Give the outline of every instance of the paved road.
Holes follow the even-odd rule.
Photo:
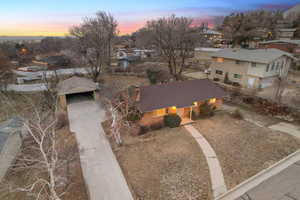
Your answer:
[[[70,124],[70,128],[72,132],[75,132],[77,141],[79,145],[81,165],[82,166],[83,174],[87,187],[90,198],[90,200],[133,200],[132,196],[129,189],[118,163],[105,136],[105,134],[100,123],[104,118],[105,113],[103,109],[95,103],[95,101],[87,99],[79,99],[78,97],[71,100],[68,106],[68,113]]]
[[[300,161],[298,161],[281,172],[267,180],[263,182],[259,185],[249,191],[241,197],[236,200],[300,200]]]

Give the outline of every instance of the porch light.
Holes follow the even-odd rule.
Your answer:
[[[176,106],[172,106],[171,109],[176,110]]]
[[[193,105],[196,106],[199,104],[197,102],[193,102]]]
[[[216,98],[213,98],[209,100],[209,103],[212,104],[216,103]]]

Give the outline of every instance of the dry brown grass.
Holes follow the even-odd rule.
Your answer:
[[[64,128],[59,130],[57,133],[59,135],[59,139],[58,148],[59,156],[67,156],[74,157],[69,167],[69,182],[71,183],[67,188],[66,193],[62,196],[62,200],[87,200],[88,198],[85,187],[84,179],[83,179],[79,157],[79,152],[78,152],[76,140],[74,134],[70,133],[67,126]],[[22,187],[29,184],[31,180],[35,174],[39,173],[38,171],[33,169],[17,170],[17,171],[10,169],[6,175],[5,180],[6,183],[9,183],[15,187],[20,186]],[[32,200],[36,198],[27,195],[23,192],[15,192],[9,193],[8,190],[2,190],[5,187],[1,187],[1,196],[0,194],[1,200]],[[61,171],[59,173],[66,173],[66,169]],[[64,190],[66,188],[61,188]]]
[[[35,106],[39,105],[41,102],[43,97],[41,93],[31,94],[20,94],[12,92],[9,92],[5,93],[0,93],[0,121],[3,121],[15,115],[20,115],[24,116],[31,115],[32,113],[32,107]]]
[[[212,146],[215,151],[221,163],[226,183],[228,188],[231,188],[242,182],[292,153],[300,148],[300,141],[289,135],[272,131],[267,128],[261,128],[243,120],[233,119],[229,114],[221,113],[212,118],[200,120],[193,124],[204,136]]]
[[[117,85],[121,91],[122,90],[123,90],[129,87],[129,86],[136,85],[148,85],[149,83],[148,79],[140,77],[133,76],[117,75],[103,75],[101,78],[104,82],[105,85]]]
[[[210,181],[207,163],[198,145],[184,128],[182,127],[173,129],[167,128],[156,131],[150,132],[145,135],[137,137],[129,136],[131,135],[123,133],[124,145],[120,147],[113,146],[114,151],[123,171],[132,190],[135,195],[136,199],[151,200],[205,200],[210,199]]]

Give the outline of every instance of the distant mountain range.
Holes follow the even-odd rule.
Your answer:
[[[19,41],[39,41],[47,37],[48,36],[0,36],[0,42],[9,41],[16,41],[14,42]]]

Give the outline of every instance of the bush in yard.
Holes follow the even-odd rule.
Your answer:
[[[139,135],[143,135],[150,131],[150,127],[148,126],[140,126],[140,130]]]
[[[192,120],[197,120],[199,118],[198,114],[194,111],[192,111],[192,118],[191,116]]]
[[[207,102],[206,102],[200,105],[200,113],[199,117],[204,117],[213,116],[214,114],[215,107]]]
[[[134,121],[132,122],[137,121],[141,118],[140,117],[138,113],[129,113],[127,116],[127,120],[130,121]]]
[[[164,122],[162,121],[160,122],[156,122],[150,125],[150,129],[153,130],[158,130],[163,128],[164,126]]]
[[[232,117],[236,119],[240,119],[239,120],[243,119],[243,116],[239,109],[237,109],[232,113]]]
[[[165,115],[164,117],[164,121],[165,125],[171,128],[178,127],[180,126],[181,120],[180,116],[176,114],[168,114],[170,115]]]
[[[148,78],[150,83],[152,84],[156,84],[158,81],[158,77],[159,71],[154,70],[150,69],[147,69],[146,74],[147,72],[147,76]]]

